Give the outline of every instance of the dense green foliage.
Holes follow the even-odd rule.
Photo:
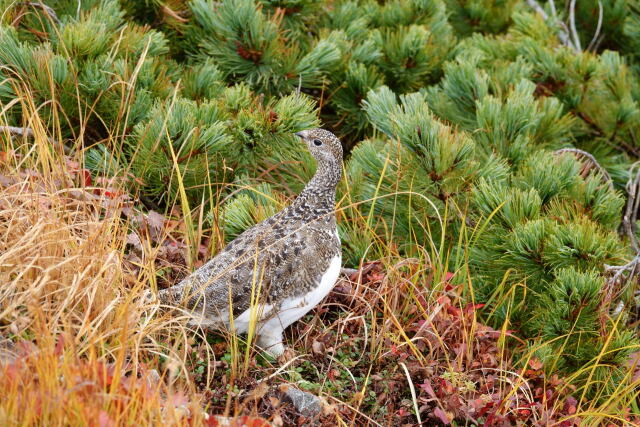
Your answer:
[[[293,138],[293,132],[323,124],[342,138],[349,151],[345,164],[346,178],[340,188],[340,230],[348,263],[385,255],[385,242],[397,242],[400,253],[448,259],[459,280],[472,280],[478,301],[486,302],[487,317],[530,338],[548,367],[575,372],[604,354],[613,369],[593,374],[600,378],[619,375],[636,341],[617,316],[612,318],[609,305],[602,304],[605,264],[623,264],[632,254],[618,230],[625,201],[623,190],[630,164],[640,157],[640,88],[639,84],[640,4],[635,0],[603,0],[600,24],[598,2],[577,1],[575,37],[567,27],[569,8],[545,4],[544,17],[524,1],[450,0],[338,1],[284,0],[164,1],[50,1],[56,20],[42,8],[0,0],[0,107],[9,111],[10,125],[25,126],[15,96],[30,90],[44,117],[63,125],[50,131],[62,139],[85,135],[86,165],[96,173],[116,174],[125,171],[136,177],[143,195],[168,205],[177,199],[183,183],[192,204],[223,201],[222,212],[208,215],[214,227],[222,225],[227,240],[275,211],[303,186],[315,169],[309,155]],[[608,174],[603,175],[570,152],[557,150],[572,147],[590,152]],[[628,298],[627,288],[615,292]]]

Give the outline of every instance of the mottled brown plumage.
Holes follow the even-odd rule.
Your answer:
[[[230,327],[233,319],[233,329],[239,333],[246,332],[253,318],[257,320],[256,328],[259,345],[274,355],[283,353],[282,331],[320,302],[333,285],[340,269],[341,252],[335,217],[335,190],[341,176],[342,147],[339,140],[330,132],[320,128],[296,133],[305,142],[318,164],[315,175],[291,205],[268,219],[248,229],[225,247],[221,252],[177,285],[160,292],[160,300],[172,304],[184,301],[193,314],[195,323],[215,328]]]

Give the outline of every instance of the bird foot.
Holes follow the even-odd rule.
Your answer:
[[[267,335],[259,335],[257,340],[257,344],[260,348],[273,357],[276,358],[280,357],[285,351],[285,347],[283,341],[282,332],[278,333],[274,333]]]

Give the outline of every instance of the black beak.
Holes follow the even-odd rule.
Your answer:
[[[302,139],[304,139],[304,135],[302,131],[300,132],[295,133],[295,135]]]

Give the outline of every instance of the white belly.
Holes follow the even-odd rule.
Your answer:
[[[285,328],[299,319],[320,303],[333,288],[339,276],[341,268],[341,254],[331,260],[329,267],[322,277],[318,285],[307,293],[298,297],[288,298],[283,301],[277,315],[265,322],[263,327],[267,328],[276,327]]]

